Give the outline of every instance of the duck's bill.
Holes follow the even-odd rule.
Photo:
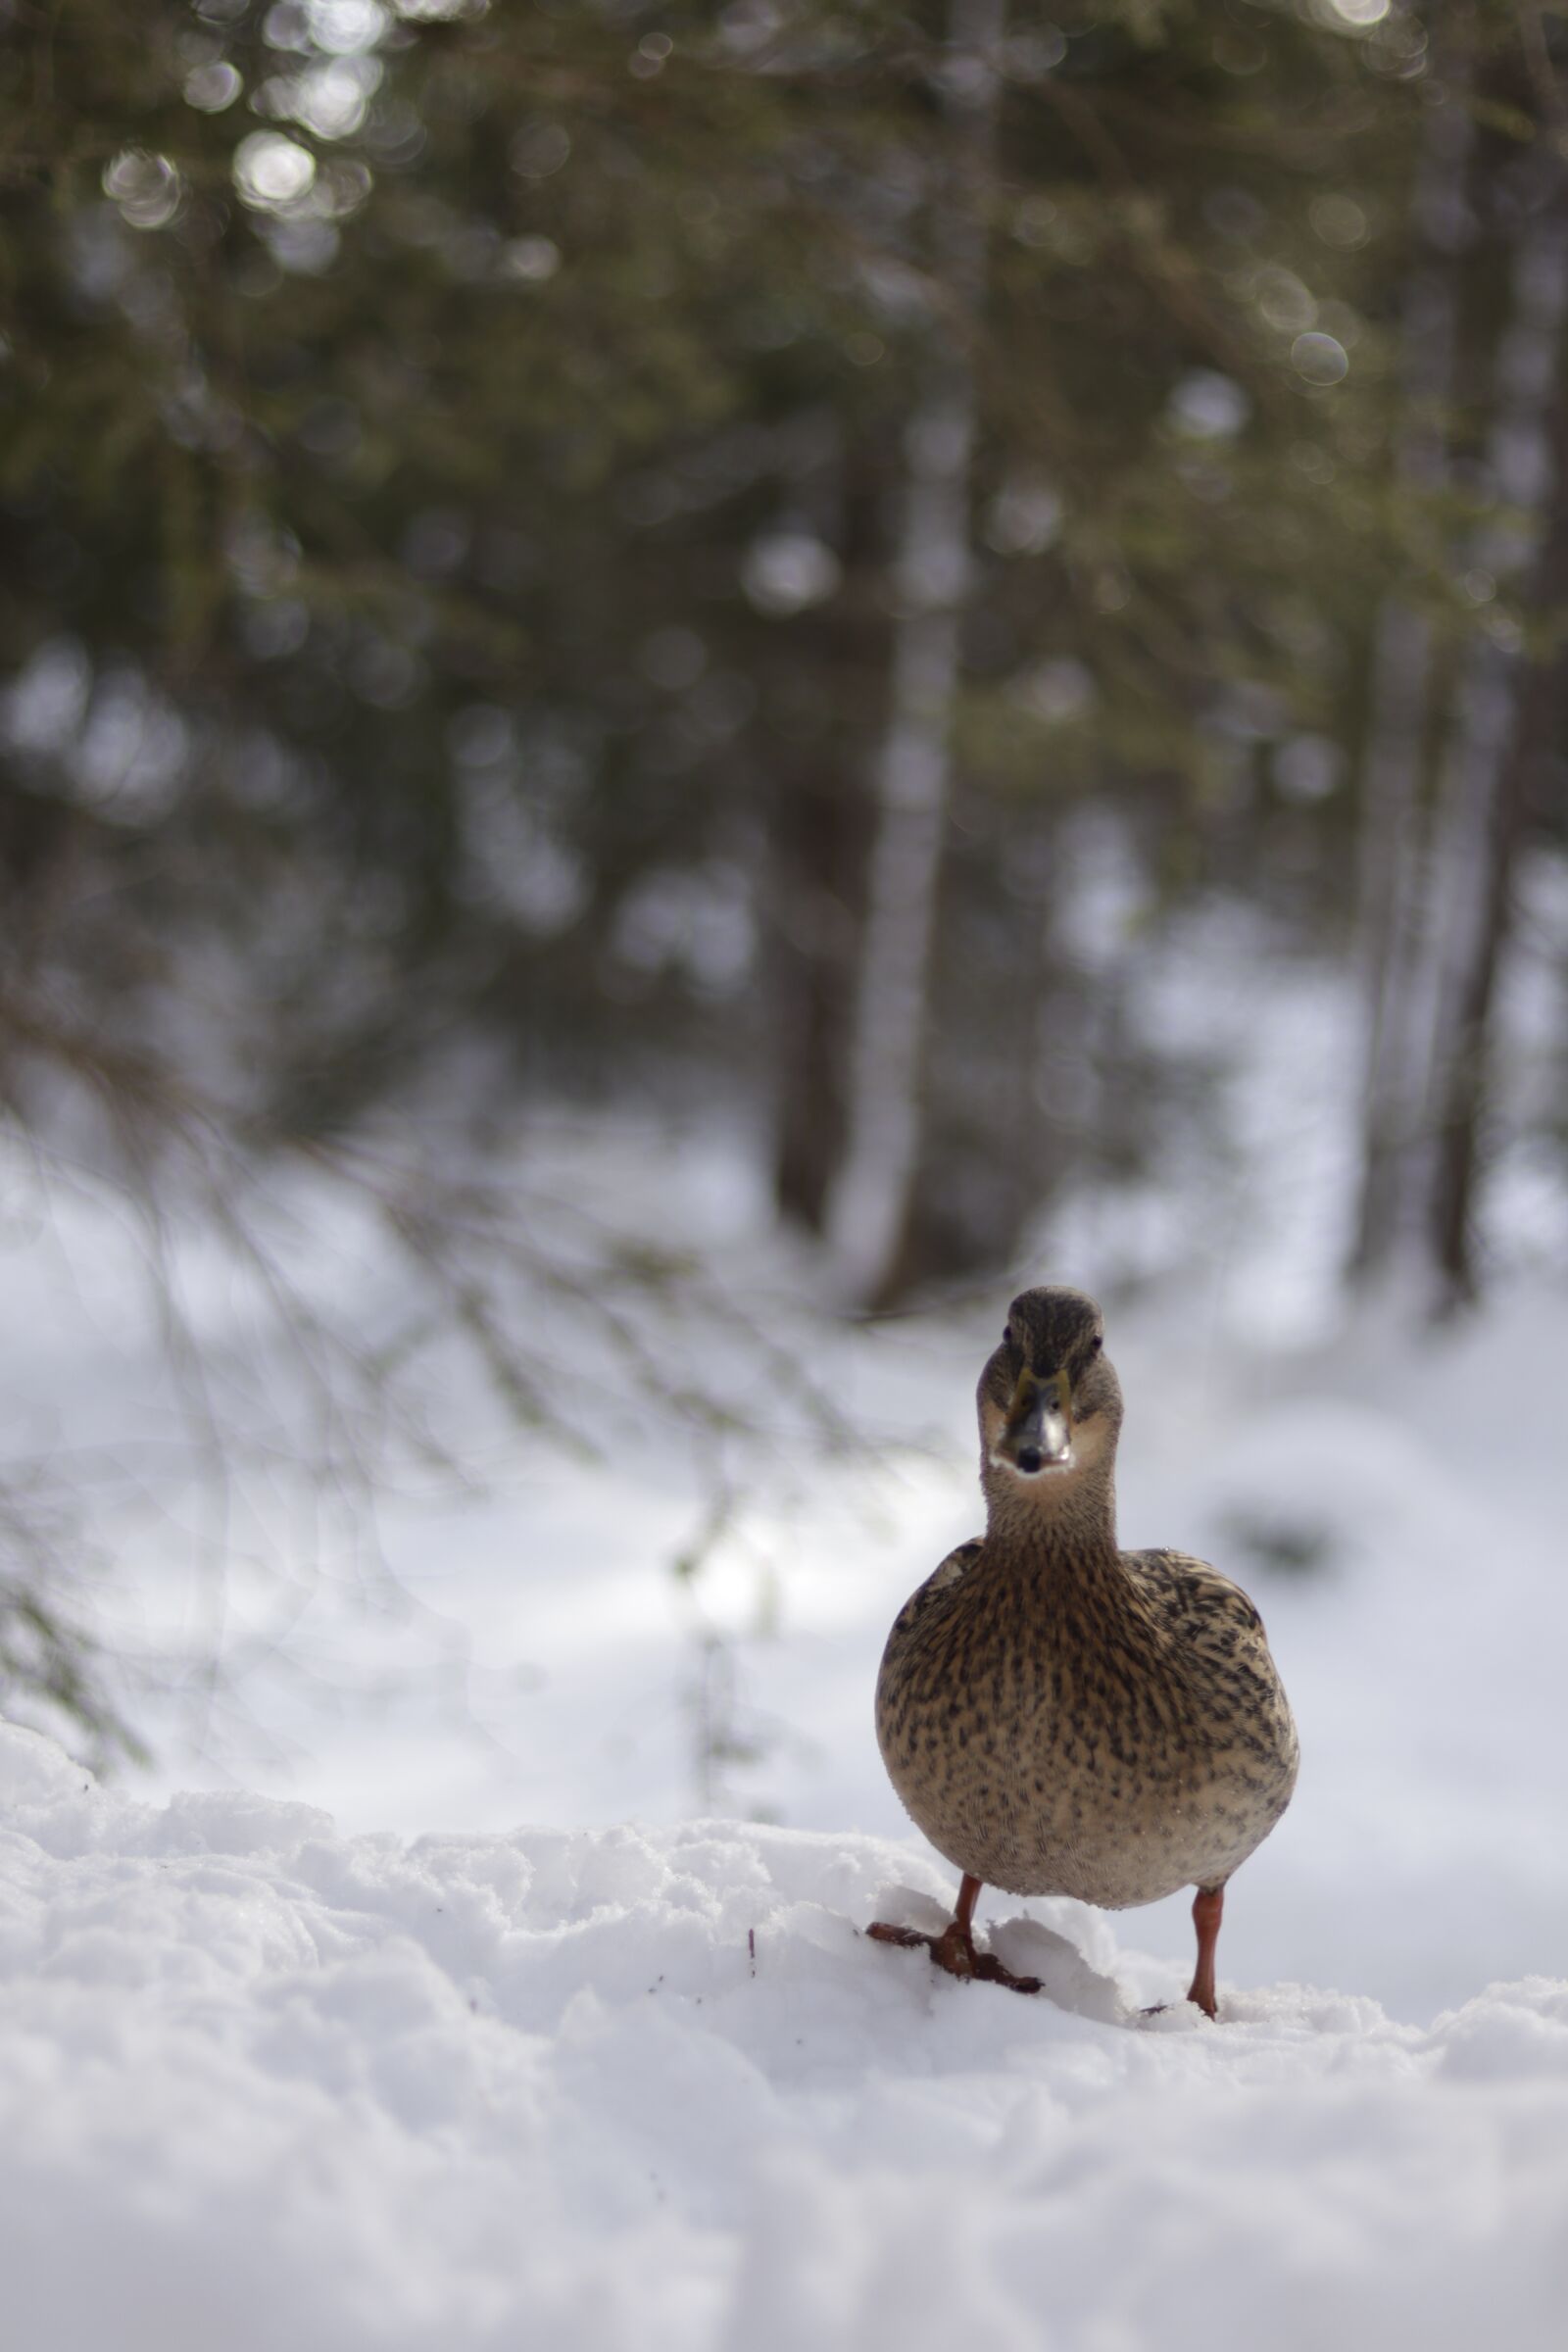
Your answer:
[[[1061,1372],[1043,1382],[1027,1369],[1020,1376],[1004,1430],[992,1455],[993,1464],[1029,1479],[1071,1468],[1074,1463],[1066,1375]]]

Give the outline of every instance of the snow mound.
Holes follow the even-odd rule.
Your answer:
[[[0,1724],[0,2254],[11,2344],[59,2352],[322,2352],[548,2345],[552,2352],[911,2352],[979,2339],[993,2352],[1210,2352],[1219,2347],[1557,2347],[1568,2289],[1568,1984],[1538,1979],[1491,1988],[1427,2029],[1391,2022],[1371,2000],[1290,1985],[1224,1993],[1217,2028],[1182,2003],[1150,2020],[1138,2008],[1158,1966],[1119,1952],[1105,1922],[1070,1903],[1042,1903],[997,1928],[998,1948],[1047,1981],[1045,1999],[936,1977],[923,1953],[872,1944],[858,1929],[880,1911],[936,1920],[949,1889],[914,1850],[875,1839],[707,1821],[670,1829],[343,1838],[314,1809],[243,1795],[190,1796],[154,1809],[101,1790],[46,1740]]]

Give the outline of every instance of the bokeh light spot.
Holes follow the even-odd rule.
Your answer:
[[[1308,332],[1298,336],[1292,346],[1291,357],[1297,371],[1310,384],[1327,386],[1340,382],[1348,372],[1349,361],[1344,347],[1334,336],[1321,332]]]
[[[231,64],[219,62],[196,67],[186,75],[182,88],[186,103],[196,110],[211,114],[222,112],[238,98],[243,88],[243,77]]]
[[[837,557],[825,543],[806,531],[784,529],[757,538],[747,550],[742,566],[742,584],[747,597],[757,610],[771,616],[787,616],[826,601],[840,585],[841,569]]]
[[[177,172],[166,158],[136,148],[122,151],[105,168],[101,184],[128,225],[143,230],[159,229],[172,220],[178,207],[181,190]]]
[[[240,142],[233,157],[234,183],[242,201],[256,210],[277,210],[298,201],[311,190],[316,174],[316,162],[310,151],[296,141],[273,131],[257,131]]]

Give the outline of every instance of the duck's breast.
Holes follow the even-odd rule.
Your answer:
[[[878,1740],[895,1788],[920,1830],[955,1866],[1009,1892],[1069,1894],[1110,1909],[1150,1902],[1184,1886],[1220,1884],[1271,1830],[1288,1801],[1297,1769],[1295,1729],[1252,1605],[1223,1577],[1175,1555],[1124,1555],[1129,1581],[1121,1592],[1040,1592],[981,1573],[983,1546],[960,1546],[901,1612],[885,1651],[877,1693]]]

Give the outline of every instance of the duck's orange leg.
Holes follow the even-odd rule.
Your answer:
[[[1217,2014],[1215,1972],[1215,1954],[1223,1911],[1224,1884],[1211,1888],[1199,1888],[1193,1906],[1193,1917],[1198,1938],[1198,1955],[1194,1978],[1187,1997],[1212,2020]]]
[[[962,1877],[954,1918],[940,1936],[932,1936],[916,1930],[881,1922],[873,1923],[866,1932],[874,1938],[904,1946],[925,1945],[938,1965],[955,1976],[1001,1984],[1021,1992],[1036,1993],[1041,1990],[1040,1979],[1016,1977],[992,1952],[976,1953],[973,1940],[973,1917],[983,1882],[967,1872]]]
[[[972,1977],[976,1972],[976,1956],[973,1944],[972,1920],[983,1883],[971,1874],[963,1874],[954,1919],[938,1937],[911,1928],[878,1921],[865,1931],[873,1938],[906,1947],[925,1945],[934,1959],[950,1973],[962,1977]]]
[[[977,1974],[977,1956],[974,1949],[972,1924],[974,1912],[983,1884],[971,1874],[963,1874],[954,1919],[931,1946],[932,1956],[937,1964],[956,1976],[967,1978]]]

